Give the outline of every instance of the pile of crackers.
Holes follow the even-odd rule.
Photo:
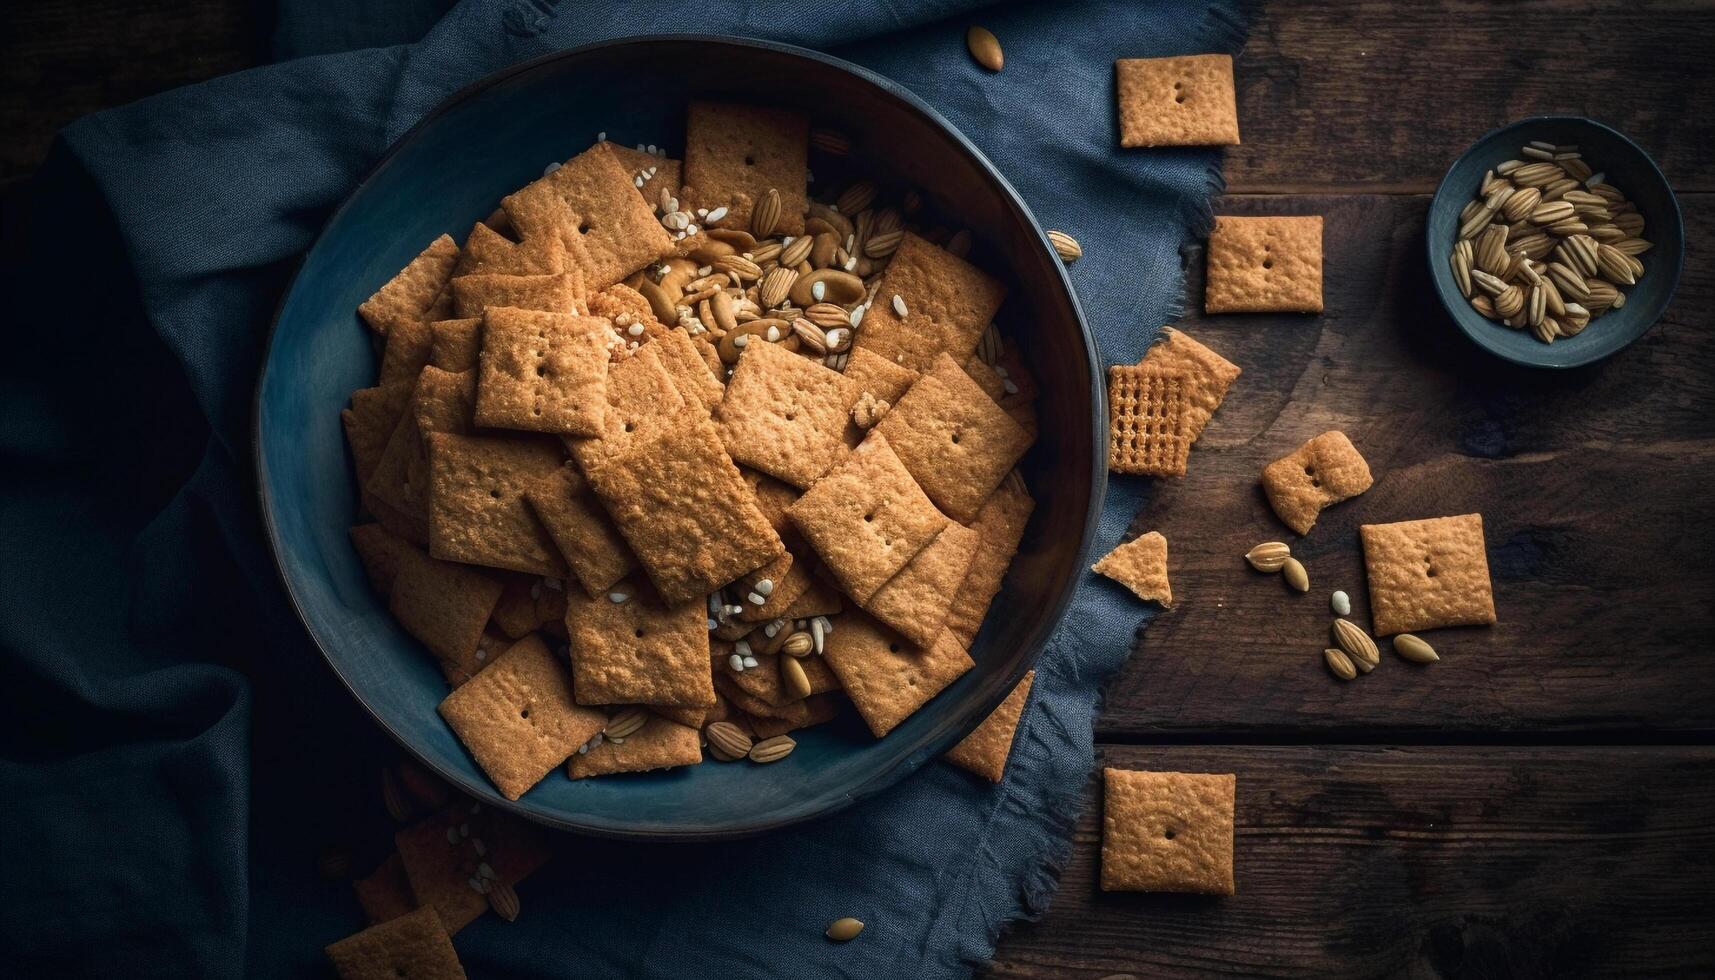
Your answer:
[[[791,749],[790,731],[829,720],[848,702],[881,738],[972,667],[969,649],[1022,537],[1033,503],[1015,468],[1035,438],[1034,383],[1016,350],[992,326],[1007,286],[965,259],[969,238],[931,220],[914,191],[886,204],[874,181],[857,177],[830,203],[809,198],[809,147],[848,148],[791,111],[699,102],[689,106],[684,160],[599,142],[511,195],[460,244],[441,236],[358,310],[381,345],[379,378],[343,414],[367,521],[350,532],[365,567],[398,622],[435,656],[452,688],[440,712],[502,794],[514,800],[562,764],[572,779],[701,763],[710,725],[720,724],[714,757],[773,762]],[[1008,745],[976,737],[953,758],[998,780]]]

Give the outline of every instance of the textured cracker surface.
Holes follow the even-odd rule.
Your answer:
[[[1006,286],[968,262],[912,234],[906,233],[888,266],[874,304],[870,307],[853,339],[856,347],[870,349],[884,358],[917,371],[927,370],[939,354],[945,353],[961,364],[973,353],[982,334],[1006,296]],[[892,305],[895,294],[906,304],[906,316],[900,317]]]
[[[574,699],[569,665],[534,633],[518,641],[474,677],[444,699],[438,710],[506,799],[516,800],[606,725],[606,712],[578,706]]]
[[[609,587],[638,567],[635,557],[605,511],[595,499],[583,478],[567,465],[526,489],[526,501],[547,531],[580,584],[590,596],[604,595]]]
[[[840,618],[833,633],[827,637],[824,656],[874,735],[880,739],[959,677],[974,667],[974,663],[953,633],[944,630],[930,647],[920,648],[863,613],[855,611]]]
[[[608,739],[585,753],[572,755],[568,767],[570,778],[577,779],[620,772],[640,772],[696,764],[703,760],[698,729],[679,724],[664,717],[651,716],[644,725],[621,743]]]
[[[470,436],[436,432],[430,436],[430,554],[437,558],[560,578],[568,571],[557,547],[524,499],[524,492],[563,465],[562,449],[555,440],[538,436]]]
[[[487,898],[470,887],[467,879],[478,874],[479,863],[486,861],[499,879],[515,886],[542,865],[550,855],[542,828],[487,805],[473,812],[472,805],[461,798],[447,808],[395,834],[395,843],[412,889],[421,904],[435,909],[450,935],[454,934],[488,910]],[[473,841],[482,840],[487,854],[478,856]],[[449,827],[460,842],[455,845],[449,842]]]
[[[558,274],[566,270],[566,249],[563,239],[558,236],[537,237],[520,242],[515,242],[479,221],[473,226],[454,270],[454,276],[481,274],[526,275]]]
[[[1283,523],[1301,535],[1307,534],[1323,508],[1362,493],[1372,485],[1373,480],[1367,463],[1345,434],[1336,429],[1312,438],[1290,454],[1269,464],[1262,472],[1261,481],[1270,504]]]
[[[873,617],[899,632],[917,646],[929,647],[941,632],[946,622],[954,595],[965,577],[980,541],[980,533],[956,522],[949,522],[937,536],[873,594],[863,608]]]
[[[858,394],[868,393],[879,400],[895,404],[917,379],[921,372],[897,363],[869,348],[858,346],[851,350],[844,376],[855,381]]]
[[[843,437],[850,409],[857,396],[854,384],[841,374],[773,343],[759,343],[746,346],[727,384],[725,394],[716,414],[722,441],[735,460],[798,487],[807,487],[834,465],[846,450]]]
[[[341,419],[360,485],[372,476],[398,420],[398,416],[410,392],[376,386],[357,390],[352,393],[349,408],[342,410]]]
[[[759,666],[735,673],[731,668],[728,656],[715,656],[713,666],[717,676],[724,676],[733,686],[773,707],[779,708],[798,700],[786,689],[781,674],[780,664],[787,655],[778,653],[767,653],[751,650]],[[840,683],[823,656],[809,655],[798,660],[810,684],[810,696],[840,690]]]
[[[686,421],[687,404],[653,344],[646,344],[630,357],[610,367],[606,382],[608,410],[604,413],[601,434],[594,438],[575,438],[568,440],[568,446],[581,471],[587,474],[599,469],[610,459],[617,458],[678,428]]]
[[[646,203],[653,207],[660,189],[666,189],[670,195],[677,196],[681,185],[682,164],[679,160],[657,156],[648,152],[608,141],[601,143],[622,166]],[[639,188],[635,179],[652,168],[654,174],[646,178]]]
[[[1319,216],[1277,216],[1251,217],[1217,216],[1207,247],[1205,309],[1207,313],[1268,312],[1322,312],[1323,219]]]
[[[1188,402],[1185,436],[1188,444],[1194,444],[1233,383],[1241,373],[1238,367],[1183,332],[1171,327],[1164,327],[1157,342],[1149,350],[1139,365],[1186,376],[1189,380],[1187,391]]]
[[[1493,624],[1496,620],[1481,514],[1465,515],[1360,527],[1369,587],[1373,625],[1377,637],[1447,626]]]
[[[449,235],[443,234],[436,239],[391,280],[359,306],[359,314],[372,329],[381,334],[387,334],[395,323],[422,320],[448,283],[459,257],[459,247]]]
[[[406,557],[413,549],[406,541],[377,523],[352,526],[348,533],[373,590],[381,596],[387,596]]]
[[[945,527],[949,519],[936,508],[881,434],[871,434],[858,448],[796,501],[788,511],[795,525],[850,596],[862,604]]]
[[[477,317],[436,321],[430,325],[432,336],[429,364],[445,371],[457,373],[475,369],[478,365],[480,352],[482,319]]]
[[[1116,98],[1120,123],[1121,147],[1144,147],[1198,145],[1234,145],[1240,142],[1237,118],[1232,58],[1226,54],[1212,54],[1143,59],[1121,59],[1116,62]]]
[[[683,330],[674,329],[665,331],[650,342],[686,403],[701,404],[705,411],[713,412],[721,402],[726,390],[721,379],[717,378],[701,354],[696,343]]]
[[[502,200],[502,207],[525,239],[557,234],[567,243],[569,264],[577,267],[579,248],[587,255],[586,280],[590,287],[600,290],[672,251],[672,240],[635,187],[632,176],[604,144],[598,144],[568,161],[561,167]]]
[[[1112,471],[1126,474],[1180,477],[1185,474],[1190,446],[1186,433],[1188,419],[1187,376],[1184,372],[1163,370],[1150,364],[1114,365],[1109,368],[1109,466]]]
[[[408,390],[414,384],[421,369],[429,360],[432,348],[433,332],[426,322],[419,320],[397,322],[388,332],[378,373],[377,385],[386,388],[402,386]]]
[[[566,621],[573,671],[573,687],[578,703],[589,705],[642,704],[705,707],[714,703],[708,664],[710,650],[706,610],[700,601],[665,608],[652,600],[643,589],[628,580],[612,590],[629,596],[624,602],[613,602],[609,596],[568,596]]]
[[[502,579],[480,568],[436,559],[412,549],[400,565],[389,598],[389,609],[402,627],[444,661],[461,662],[471,657],[503,589]]]
[[[1003,778],[1013,741],[1034,680],[1034,669],[1027,673],[994,711],[969,735],[946,753],[947,760],[997,784]]]
[[[426,435],[436,432],[467,433],[471,427],[474,402],[474,373],[452,374],[429,365],[423,368],[415,384],[407,410],[403,412],[365,488],[370,494],[428,526],[430,479]]]
[[[1141,599],[1158,601],[1165,606],[1172,605],[1172,595],[1167,573],[1167,540],[1158,532],[1151,531],[1118,546],[1092,566],[1092,570],[1124,585]]]
[[[494,307],[486,312],[481,347],[476,420],[481,426],[584,436],[600,434],[607,404],[606,381],[609,365],[608,342],[612,335],[608,320],[593,317]]]
[[[1224,895],[1234,894],[1234,808],[1236,780],[1232,774],[1221,775],[1131,771],[1109,768],[1104,769],[1104,811],[1102,845],[1101,886],[1104,891],[1182,892]]]
[[[799,235],[803,230],[807,199],[808,120],[804,115],[786,110],[734,104],[694,102],[688,107],[682,210],[729,208],[729,213],[716,227],[748,229],[754,204],[772,187],[781,197],[781,215],[776,227],[776,234]]]
[[[395,850],[369,876],[352,880],[353,890],[370,924],[386,922],[411,912],[418,906],[399,855]]]
[[[978,547],[965,577],[954,595],[945,624],[967,648],[972,645],[994,597],[1000,590],[1007,570],[1018,548],[1034,506],[1033,500],[1028,495],[1003,485],[985,503],[970,526],[979,536]]]
[[[487,308],[510,308],[560,313],[580,313],[581,293],[577,273],[520,276],[516,275],[484,274],[457,277],[451,281],[455,318],[481,317]]]
[[[984,501],[1029,448],[1031,436],[979,387],[953,358],[942,353],[873,430],[886,438],[909,472],[937,506],[956,520],[971,521]]]
[[[423,908],[367,929],[330,945],[325,950],[341,980],[463,980],[466,976],[445,928],[433,908]]]

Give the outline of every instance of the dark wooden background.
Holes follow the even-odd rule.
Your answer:
[[[990,970],[1004,977],[1201,974],[1485,976],[1715,973],[1715,342],[1709,315],[1715,283],[1715,6],[1692,3],[1351,2],[1265,8],[1237,65],[1243,145],[1229,152],[1223,213],[1312,213],[1326,216],[1325,315],[1188,317],[1188,329],[1241,365],[1245,373],[1197,445],[1188,478],[1161,486],[1137,523],[1169,536],[1177,608],[1160,616],[1107,694],[1097,753],[1107,765],[1238,773],[1237,896],[1224,899],[1102,894],[1098,889],[1099,799],[1095,788],[1052,911],[1004,939]],[[1465,144],[1495,125],[1541,111],[1586,114],[1620,127],[1653,154],[1679,192],[1690,250],[1675,303],[1651,334],[1602,365],[1555,374],[1509,368],[1459,337],[1429,293],[1421,237],[1427,200],[1442,170]],[[15,208],[55,129],[83,113],[255,63],[264,56],[267,14],[239,0],[17,0],[0,11],[0,201]],[[1432,634],[1444,661],[1424,669],[1391,657],[1358,683],[1336,684],[1320,666],[1330,588],[1344,588],[1367,617],[1357,524],[1469,512],[1484,514],[1500,624]],[[1260,539],[1292,540],[1255,487],[1260,467],[1326,428],[1343,428],[1368,456],[1377,484],[1362,497],[1328,511],[1310,536],[1294,543],[1314,582],[1307,597],[1248,571],[1238,557]]]

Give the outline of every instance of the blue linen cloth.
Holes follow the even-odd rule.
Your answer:
[[[376,771],[395,751],[330,674],[294,619],[272,571],[254,502],[249,445],[250,401],[268,323],[295,259],[383,149],[449,92],[495,69],[551,51],[611,37],[686,30],[756,36],[828,50],[902,82],[939,110],[1001,167],[1045,225],[1070,232],[1086,249],[1071,274],[1107,362],[1135,361],[1179,303],[1181,243],[1200,232],[1220,182],[1218,150],[1118,151],[1111,65],[1117,57],[1236,51],[1244,34],[1237,3],[1184,0],[981,7],[973,2],[638,3],[595,6],[537,0],[463,0],[413,43],[341,51],[355,42],[406,41],[445,5],[439,0],[365,0],[369,19],[336,25],[347,4],[283,4],[277,51],[326,52],[213,80],[84,119],[64,132],[21,220],[31,258],[3,270],[12,310],[0,372],[0,549],[4,711],[0,713],[0,976],[325,976],[321,947],[363,926],[347,884],[318,877],[317,856],[332,841],[355,844],[360,874],[386,851],[392,828],[379,803]],[[992,787],[942,762],[841,815],[749,841],[667,847],[557,837],[557,857],[519,890],[526,913],[513,925],[485,916],[455,940],[471,976],[960,976],[987,959],[1007,923],[1040,914],[1052,895],[1093,762],[1092,729],[1103,683],[1123,662],[1146,610],[1106,580],[1089,575],[1043,658],[1004,783]],[[1110,484],[1096,553],[1116,545],[1147,491],[1121,478]],[[964,53],[964,28],[980,20],[1004,41],[1007,70],[990,75]],[[870,924],[860,940],[839,947],[820,938],[825,923],[848,914]]]

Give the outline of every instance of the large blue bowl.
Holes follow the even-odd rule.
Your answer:
[[[1480,346],[1509,361],[1533,367],[1570,368],[1598,361],[1620,350],[1647,332],[1668,306],[1680,276],[1684,253],[1683,227],[1677,201],[1665,177],[1646,152],[1616,130],[1584,117],[1538,116],[1524,119],[1492,131],[1478,140],[1454,162],[1433,196],[1427,222],[1427,257],[1437,296],[1462,331]],[[1576,336],[1543,344],[1527,330],[1515,330],[1480,316],[1460,292],[1451,272],[1449,259],[1460,223],[1459,212],[1475,197],[1486,172],[1504,161],[1520,158],[1520,149],[1534,140],[1577,146],[1585,162],[1634,202],[1645,221],[1643,236],[1655,246],[1639,257],[1646,271],[1636,285],[1624,288],[1626,304],[1601,316]]]
[[[475,797],[554,826],[615,837],[708,838],[759,832],[835,811],[908,775],[968,733],[1029,669],[1064,610],[1089,548],[1105,481],[1105,400],[1096,350],[1059,261],[1016,191],[974,147],[910,92],[860,68],[810,51],[764,43],[702,37],[634,39],[567,51],[500,72],[454,95],[403,137],[335,214],[305,258],[277,315],[257,393],[255,447],[262,511],[282,579],[311,637],[347,687],[387,731],[427,766]],[[368,587],[345,531],[357,518],[355,487],[338,416],[353,389],[372,385],[378,365],[354,308],[443,231],[460,238],[506,194],[587,146],[601,130],[622,144],[657,143],[677,152],[688,98],[712,97],[795,106],[851,134],[867,166],[922,189],[930,203],[975,231],[979,261],[1011,284],[1001,326],[1021,343],[1040,382],[1040,438],[1024,467],[1038,503],[1021,551],[972,651],[977,667],[879,742],[853,719],[803,732],[796,752],[772,766],[706,764],[674,771],[575,781],[555,772],[515,804],[502,800],[436,712],[446,685],[428,654],[398,627]]]

